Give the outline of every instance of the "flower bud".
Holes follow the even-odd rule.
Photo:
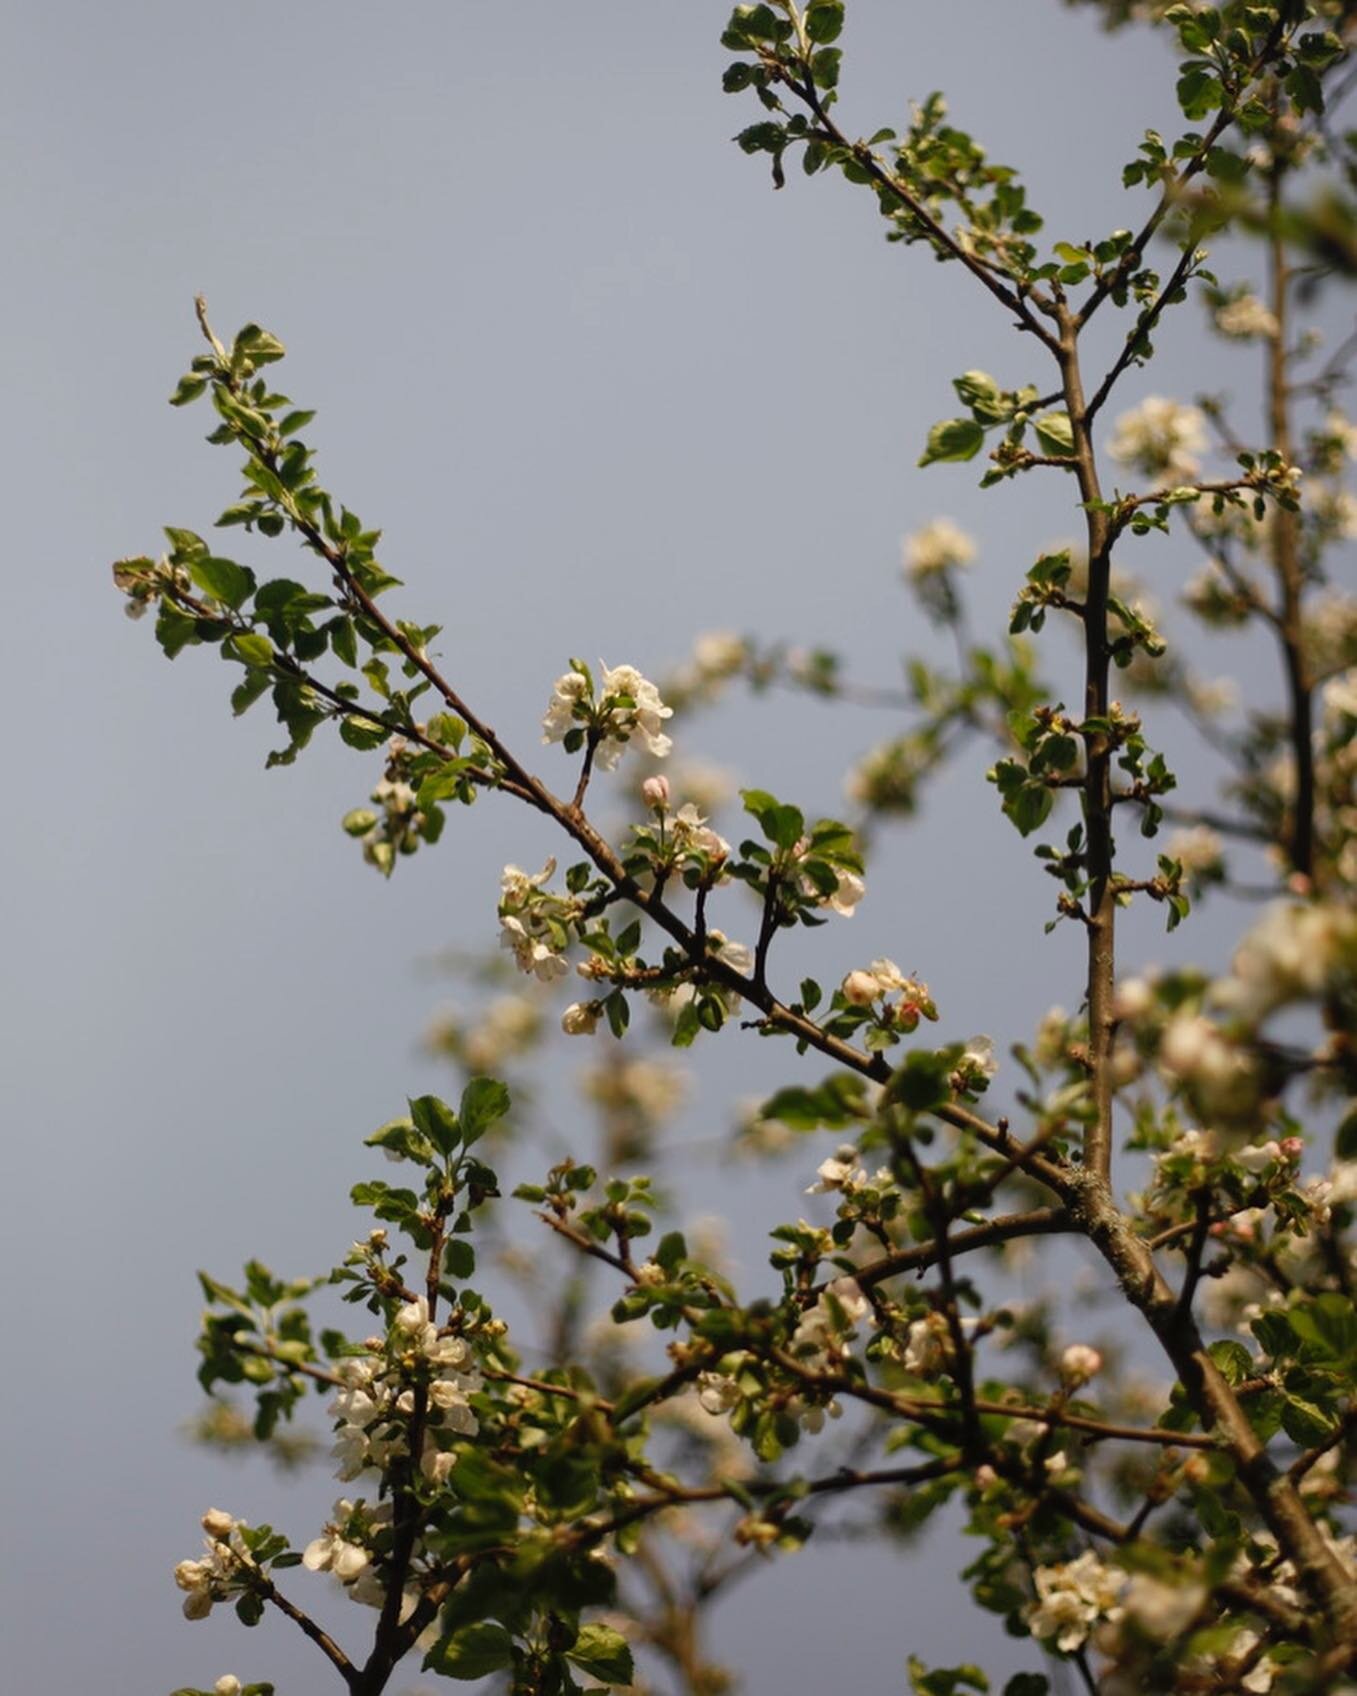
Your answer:
[[[670,798],[670,786],[668,778],[662,775],[655,775],[645,779],[642,785],[642,795],[647,805],[657,811],[663,811],[668,805]]]
[[[208,1510],[202,1517],[201,1524],[208,1536],[219,1541],[228,1538],[235,1527],[237,1522],[233,1516],[223,1510],[214,1509]]]
[[[1102,1369],[1103,1360],[1099,1351],[1087,1345],[1075,1344],[1066,1348],[1061,1358],[1061,1373],[1066,1382],[1072,1385],[1078,1385],[1088,1381]]]
[[[1154,993],[1150,984],[1143,978],[1132,978],[1119,983],[1115,988],[1113,1000],[1113,1016],[1118,1020],[1134,1020],[1144,1016],[1154,1004]]]
[[[875,976],[866,970],[855,970],[848,973],[842,981],[841,988],[844,997],[852,1006],[868,1006],[881,994],[881,987]]]
[[[576,1002],[565,1009],[561,1021],[561,1029],[568,1035],[588,1035],[593,1033],[597,1027],[599,1016],[599,1008],[597,1002],[585,1003]]]
[[[233,1675],[224,1675],[215,1682],[213,1689],[216,1696],[240,1696],[242,1687],[239,1679]]]

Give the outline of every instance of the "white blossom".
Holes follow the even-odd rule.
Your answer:
[[[1141,1571],[1130,1576],[1125,1597],[1125,1611],[1149,1637],[1164,1641],[1176,1638],[1189,1628],[1207,1599],[1205,1587],[1195,1582],[1170,1582]]]
[[[699,673],[706,679],[725,678],[740,670],[746,658],[747,646],[744,639],[729,631],[710,631],[699,634],[694,644],[693,659]]]
[[[564,1010],[561,1020],[561,1027],[566,1035],[590,1035],[596,1030],[600,1015],[599,1004],[595,1002],[586,1003],[574,1002]]]
[[[1214,986],[1216,1002],[1241,1017],[1256,1022],[1286,1002],[1320,995],[1340,959],[1357,945],[1357,920],[1351,911],[1334,904],[1274,903],[1242,940],[1234,956],[1229,977]]]
[[[331,1571],[343,1584],[349,1584],[368,1567],[371,1557],[366,1547],[345,1538],[339,1528],[349,1522],[354,1512],[354,1504],[346,1499],[335,1503],[332,1521],[321,1536],[309,1543],[303,1553],[302,1562],[307,1569],[314,1572]]]
[[[864,1168],[856,1164],[858,1157],[856,1149],[848,1144],[839,1149],[836,1155],[823,1160],[817,1169],[817,1181],[806,1190],[806,1194],[821,1194],[853,1189],[866,1182],[867,1174]]]
[[[843,1347],[842,1332],[854,1327],[871,1313],[870,1301],[852,1276],[842,1276],[829,1283],[813,1305],[802,1316],[792,1337],[793,1349],[816,1364],[823,1360],[831,1346]],[[807,1428],[812,1430],[819,1429],[818,1424],[812,1423]],[[824,1419],[820,1410],[820,1423]]]
[[[1220,836],[1208,826],[1200,825],[1176,832],[1169,840],[1166,851],[1169,857],[1178,861],[1188,874],[1217,870],[1222,862],[1223,848]]]
[[[827,899],[825,903],[833,911],[845,917],[851,917],[865,892],[865,881],[858,875],[850,871],[840,870],[838,874],[838,884],[836,889]]]
[[[1224,335],[1240,339],[1272,338],[1278,334],[1278,322],[1272,311],[1256,296],[1250,293],[1245,293],[1217,308],[1214,315],[1215,326]]]
[[[976,548],[973,539],[949,518],[940,516],[906,538],[903,547],[903,569],[907,578],[913,581],[968,564],[975,556]]]
[[[662,721],[672,716],[672,709],[664,704],[655,685],[644,677],[634,666],[603,667],[601,697],[626,695],[636,703],[629,709],[614,709],[607,717],[604,740],[599,747],[595,762],[604,770],[612,770],[634,733],[642,746],[654,757],[663,757],[671,751],[672,741],[661,729]]]
[[[910,1323],[907,1335],[903,1363],[906,1372],[919,1377],[931,1377],[944,1367],[948,1357],[950,1342],[945,1317],[936,1313],[931,1313]]]
[[[984,1035],[977,1035],[968,1039],[960,1061],[960,1068],[972,1074],[977,1074],[991,1080],[997,1073],[998,1067],[992,1038]]]
[[[1109,447],[1112,457],[1133,468],[1154,476],[1163,476],[1178,482],[1188,482],[1201,469],[1197,457],[1207,446],[1205,419],[1199,408],[1153,395],[1118,419]]]
[[[1060,1651],[1070,1654],[1083,1646],[1095,1625],[1102,1621],[1114,1622],[1122,1616],[1121,1598],[1127,1582],[1124,1572],[1106,1567],[1091,1550],[1066,1563],[1038,1567],[1033,1575],[1038,1599],[1025,1609],[1025,1618],[1034,1635],[1043,1640],[1053,1640]]]
[[[1357,718],[1357,667],[1351,667],[1327,681],[1322,690],[1323,713],[1326,721],[1337,727],[1342,718]]]
[[[846,1001],[855,1006],[868,1006],[882,994],[882,987],[879,981],[871,972],[859,969],[848,973],[842,981],[841,991]]]
[[[550,743],[564,740],[573,729],[587,729],[596,740],[595,763],[603,771],[612,771],[632,737],[654,757],[664,757],[672,747],[671,739],[662,732],[662,722],[672,715],[672,709],[664,704],[655,685],[629,664],[610,668],[600,662],[602,676],[596,701],[585,673],[573,669],[556,680],[543,724],[543,742]]]
[[[736,1406],[741,1398],[741,1392],[733,1378],[713,1371],[703,1371],[697,1377],[698,1396],[701,1405],[710,1415],[717,1416],[727,1414]]]
[[[576,709],[588,701],[590,694],[589,680],[584,674],[573,670],[558,678],[554,684],[548,710],[543,720],[543,743],[561,741],[571,728],[581,721],[576,716]]]
[[[547,982],[568,974],[569,968],[562,952],[562,931],[577,914],[578,905],[574,900],[549,894],[543,887],[555,873],[555,859],[548,859],[541,873],[530,875],[513,865],[506,866],[502,874],[500,903],[501,945],[512,950],[519,968]]]
[[[1064,1350],[1061,1359],[1061,1373],[1066,1381],[1075,1385],[1083,1384],[1096,1375],[1103,1367],[1103,1357],[1097,1349],[1085,1344],[1072,1344]]]

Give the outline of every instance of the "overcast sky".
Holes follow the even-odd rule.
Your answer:
[[[232,723],[224,668],[202,652],[169,666],[110,591],[109,561],[158,547],[164,522],[204,529],[235,493],[235,458],[203,445],[208,415],[163,404],[196,344],[191,297],[203,290],[222,333],[257,318],[289,344],[281,385],[320,415],[310,432],[327,486],[386,535],[383,562],[407,582],[399,611],[442,624],[445,667],[487,718],[563,782],[563,755],[534,747],[551,680],[574,652],[659,673],[713,627],[842,648],[863,681],[893,682],[902,652],[933,641],[899,586],[901,535],[944,512],[977,534],[976,622],[1000,620],[1021,569],[1073,526],[1068,487],[1049,477],[977,496],[975,467],[913,470],[928,424],[954,410],[949,378],[978,365],[1012,386],[1047,374],[962,274],[882,241],[870,198],[836,179],[792,177],[782,194],[728,140],[755,112],[721,93],[720,4],[590,0],[574,6],[411,0],[399,5],[48,1],[12,15],[0,77],[7,308],[3,344],[11,825],[5,833],[6,1262],[20,1285],[6,1303],[4,1655],[16,1690],[153,1696],[233,1670],[295,1696],[323,1688],[315,1652],[274,1620],[247,1637],[229,1616],[186,1626],[169,1576],[211,1503],[310,1537],[335,1488],[324,1476],[290,1486],[191,1449],[179,1429],[195,1407],[196,1267],[228,1274],[253,1252],[289,1273],[323,1270],[348,1245],[361,1138],[439,1076],[416,1043],[442,988],[422,963],[443,947],[491,944],[501,864],[538,865],[554,844],[509,805],[481,804],[383,886],[337,828],[377,777],[372,762],[322,737],[293,770],[264,773],[268,709]],[[844,126],[867,134],[937,86],[998,158],[1022,165],[1053,237],[1083,239],[1144,215],[1118,180],[1144,126],[1174,122],[1168,59],[1143,37],[1109,39],[1050,0],[856,0],[847,37]],[[886,836],[861,914],[815,938],[822,980],[883,951],[930,980],[949,1035],[1023,1036],[1051,1002],[1079,1003],[1080,939],[1041,936],[1051,888],[997,812],[978,751],[949,777],[916,830]],[[747,1696],[841,1677],[849,1643],[854,1689],[900,1689],[907,1652],[944,1663],[980,1654],[1007,1671],[1034,1660],[970,1609],[945,1560],[829,1551],[775,1563],[718,1615],[719,1646],[745,1669]],[[839,809],[844,766],[890,730],[890,719],[774,696],[734,702],[696,724],[687,747],[813,809]],[[764,1273],[766,1223],[799,1212],[820,1147],[763,1183],[690,1162],[689,1205],[732,1212],[732,1248],[751,1287]],[[730,1098],[787,1078],[793,1060],[731,1032],[700,1054],[702,1081],[679,1138],[718,1129]],[[1161,372],[1126,385],[1127,399],[1181,380],[1247,389],[1250,358],[1208,347],[1196,313],[1169,330]],[[1142,561],[1166,601],[1185,561],[1157,543]],[[1237,915],[1206,912],[1190,944],[1210,956]],[[1168,955],[1153,915],[1132,930],[1130,958]],[[283,550],[242,538],[238,557],[296,571]],[[1072,689],[1072,653],[1051,668]]]

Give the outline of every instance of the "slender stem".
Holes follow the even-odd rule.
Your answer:
[[[775,59],[768,62],[780,79],[801,99],[813,115],[822,140],[851,154],[879,191],[901,204],[940,251],[963,265],[1005,308],[1014,314],[1022,328],[1034,335],[1054,353],[1057,347],[1055,336],[1035,315],[1027,301],[980,260],[966,250],[932,214],[904,180],[886,169],[865,142],[852,142],[830,116],[811,80],[796,81],[781,63]]]
[[[1035,1235],[1067,1233],[1077,1228],[1063,1208],[1046,1207],[992,1219],[951,1236],[949,1245],[952,1256]],[[893,1251],[856,1270],[853,1275],[860,1287],[867,1289],[903,1272],[927,1270],[939,1258],[939,1243],[930,1240],[912,1247]]]
[[[1084,1136],[1084,1168],[1104,1183],[1110,1179],[1112,1152],[1113,1079],[1112,1068],[1116,893],[1113,880],[1112,795],[1112,743],[1104,733],[1096,729],[1085,734],[1084,812],[1089,888],[1084,910],[1087,953],[1086,991],[1089,1027],[1089,1052],[1093,1113]],[[1078,322],[1062,307],[1059,360],[1087,531],[1088,578],[1083,619],[1085,646],[1084,718],[1105,720],[1109,709],[1109,650],[1107,627],[1113,530],[1108,514],[1102,510],[1102,496],[1083,392],[1078,346]]]
[[[277,1590],[272,1581],[261,1577],[256,1586],[259,1594],[299,1627],[304,1634],[321,1649],[339,1673],[350,1690],[356,1692],[364,1688],[360,1672],[324,1629]]]

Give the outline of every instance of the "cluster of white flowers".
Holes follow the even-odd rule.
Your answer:
[[[1216,308],[1214,320],[1216,327],[1223,335],[1238,339],[1275,338],[1278,333],[1278,322],[1273,312],[1254,294],[1246,291]]]
[[[455,1463],[455,1452],[441,1447],[439,1436],[473,1437],[479,1426],[467,1398],[481,1389],[483,1382],[466,1339],[445,1334],[430,1320],[427,1300],[421,1296],[399,1308],[392,1325],[389,1349],[377,1344],[371,1354],[342,1361],[338,1371],[345,1384],[328,1407],[337,1422],[334,1452],[340,1479],[350,1480],[371,1469],[380,1469],[407,1450],[407,1421],[415,1408],[415,1373],[430,1374],[425,1390],[426,1409],[419,1466],[423,1476],[436,1484],[444,1482]]]
[[[563,953],[569,941],[569,927],[578,914],[579,904],[572,898],[554,895],[544,888],[556,870],[556,861],[549,858],[541,872],[530,876],[515,866],[506,866],[502,875],[499,908],[502,946],[512,950],[519,968],[546,982],[566,975],[569,969]]]
[[[1227,1090],[1239,1080],[1242,1069],[1247,1069],[1247,1058],[1216,1024],[1201,1014],[1184,1012],[1174,1016],[1165,1027],[1159,1046],[1159,1061],[1164,1070],[1172,1076],[1210,1089]]]
[[[1283,1005],[1322,994],[1334,973],[1357,959],[1357,914],[1336,903],[1302,903],[1278,902],[1269,907],[1259,922],[1245,935],[1235,954],[1229,975],[1214,986],[1213,999],[1230,1012],[1255,1024]]]
[[[680,1066],[658,1058],[623,1058],[613,1062],[588,1067],[581,1078],[583,1093],[607,1113],[635,1114],[649,1125],[659,1124],[674,1114],[685,1100],[688,1086],[687,1074]]]
[[[663,692],[681,707],[696,699],[711,702],[719,696],[727,682],[742,671],[752,658],[751,646],[745,639],[728,630],[702,632],[695,640],[691,656],[665,676]]]
[[[1166,850],[1167,855],[1181,864],[1185,873],[1201,876],[1220,873],[1223,865],[1223,844],[1217,832],[1204,824],[1174,832],[1169,840]]]
[[[434,1021],[427,1038],[430,1049],[454,1053],[473,1074],[493,1074],[509,1059],[530,1050],[542,1027],[541,1009],[530,995],[513,994],[494,997],[474,1024],[465,1027],[454,1013],[444,1013]]]
[[[1347,730],[1346,720],[1352,719],[1357,720],[1357,667],[1350,667],[1327,681],[1322,690],[1323,713],[1326,724],[1337,730]]]
[[[947,1321],[941,1313],[932,1312],[911,1322],[906,1335],[906,1342],[902,1360],[905,1371],[917,1377],[931,1377],[944,1369],[951,1355],[952,1341]]]
[[[668,822],[671,841],[681,857],[691,853],[703,854],[713,865],[724,862],[730,855],[730,844],[709,826],[706,818],[694,803],[689,802],[682,805]]]
[[[601,663],[602,676],[597,700],[589,676],[575,669],[557,678],[543,724],[543,742],[560,742],[573,730],[586,731],[597,738],[595,764],[604,771],[612,770],[633,738],[655,758],[669,754],[673,742],[662,730],[663,721],[672,716],[672,709],[662,701],[657,687],[630,664],[608,668]]]
[[[1208,1593],[1204,1585],[1192,1579],[1171,1581],[1143,1572],[1132,1574],[1127,1587],[1124,1600],[1125,1612],[1147,1636],[1164,1642],[1175,1639],[1191,1626],[1207,1600]]]
[[[791,1348],[805,1363],[818,1367],[825,1363],[831,1350],[844,1350],[846,1335],[872,1313],[871,1303],[854,1278],[842,1276],[828,1283],[814,1305],[803,1314],[793,1335]]]
[[[1316,593],[1307,599],[1304,611],[1303,632],[1306,651],[1315,672],[1322,675],[1350,666],[1353,649],[1357,644],[1357,595],[1337,590]]]
[[[391,1525],[393,1514],[392,1504],[388,1500],[371,1507],[362,1500],[341,1499],[334,1504],[332,1515],[321,1536],[310,1543],[303,1552],[303,1565],[312,1572],[332,1572],[353,1599],[371,1605],[380,1605],[385,1588],[371,1567],[373,1535]]]
[[[988,1081],[998,1074],[998,1062],[994,1052],[993,1039],[985,1035],[976,1035],[967,1040],[957,1068],[957,1076],[963,1088],[982,1079]]]
[[[1185,482],[1194,477],[1200,469],[1199,455],[1207,449],[1206,419],[1199,408],[1152,395],[1118,419],[1109,446],[1111,455],[1121,463],[1152,476]]]
[[[880,1015],[883,1022],[891,1024],[908,1033],[916,1028],[921,1018],[936,1020],[936,1008],[926,984],[914,977],[905,975],[893,961],[886,957],[871,961],[870,966],[851,971],[842,979],[841,992],[850,1005],[866,1007],[882,1000]],[[899,996],[895,1001],[884,1000],[891,995]]]
[[[1063,1653],[1072,1653],[1083,1646],[1096,1625],[1103,1622],[1115,1622],[1123,1616],[1122,1600],[1127,1586],[1127,1575],[1118,1569],[1106,1567],[1091,1549],[1070,1562],[1038,1567],[1033,1575],[1038,1598],[1025,1609],[1025,1618],[1034,1636],[1052,1642]]]
[[[242,1522],[223,1510],[211,1509],[203,1515],[201,1523],[205,1534],[205,1553],[202,1558],[181,1561],[175,1566],[174,1576],[177,1587],[186,1593],[182,1606],[185,1617],[191,1620],[206,1619],[215,1603],[223,1601],[258,1570],[241,1536]]]
[[[906,578],[913,583],[948,570],[965,566],[975,557],[976,547],[973,539],[949,518],[939,516],[906,538],[902,548],[903,570]]]
[[[1185,692],[1192,709],[1203,718],[1215,719],[1235,709],[1239,706],[1240,694],[1238,685],[1233,678],[1204,678],[1191,674],[1184,681]]]
[[[897,738],[877,746],[864,754],[845,776],[844,787],[849,799],[875,810],[909,813],[914,810],[918,785],[932,762],[932,757],[923,739],[917,735]]]
[[[842,1145],[835,1155],[822,1161],[817,1169],[817,1181],[808,1188],[805,1193],[814,1194],[849,1192],[867,1182],[867,1170],[857,1164],[858,1152],[852,1145]]]

